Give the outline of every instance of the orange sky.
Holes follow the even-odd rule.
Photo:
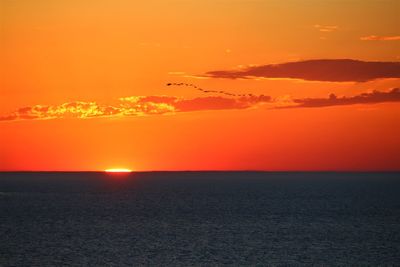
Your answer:
[[[33,1],[26,0],[2,0],[1,4],[0,63],[0,170],[101,170],[120,167],[138,170],[400,170],[400,90],[400,34],[398,23],[399,0],[325,1],[312,0],[270,1],[219,0],[215,1],[152,0],[146,1],[110,0]],[[176,85],[166,86],[167,83],[186,83],[194,86]]]

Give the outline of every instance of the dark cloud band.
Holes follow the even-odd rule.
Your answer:
[[[345,59],[321,59],[317,60],[311,60],[278,64],[272,64],[259,66],[255,66],[242,70],[233,70],[211,71],[206,73],[207,77],[220,78],[228,78],[232,79],[257,77],[268,78],[284,78],[301,79],[311,81],[342,82],[364,82],[382,78],[400,78],[400,62],[373,62]]]
[[[400,102],[400,88],[395,88],[387,92],[374,91],[370,93],[363,93],[355,96],[349,97],[338,97],[334,94],[330,94],[329,98],[311,98],[295,99],[292,101],[298,105],[288,107],[293,108],[305,107],[314,108],[320,107],[339,106],[345,105],[364,104],[373,104],[389,102]]]

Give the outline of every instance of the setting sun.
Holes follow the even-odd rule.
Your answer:
[[[113,168],[109,169],[106,169],[105,172],[118,173],[125,173],[132,172],[132,170],[124,168]]]

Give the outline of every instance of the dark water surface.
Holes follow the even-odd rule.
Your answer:
[[[206,265],[376,265],[400,265],[400,173],[273,173],[239,172],[162,172],[158,173],[133,173],[122,176],[99,173],[0,173],[0,266],[81,266],[170,265],[177,266]]]

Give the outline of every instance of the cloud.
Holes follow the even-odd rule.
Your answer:
[[[190,83],[167,83],[166,86],[177,86],[188,87],[206,94],[214,94],[210,96],[186,99],[181,97],[163,95],[141,96],[131,96],[118,98],[118,103],[111,105],[101,104],[93,101],[89,102],[79,101],[69,102],[57,105],[36,105],[19,108],[13,112],[0,116],[0,121],[29,120],[69,118],[78,118],[82,119],[100,117],[126,117],[152,115],[172,114],[177,113],[210,110],[219,110],[246,109],[259,106],[268,103],[268,107],[277,109],[284,108],[321,107],[360,104],[373,104],[387,102],[400,102],[400,88],[394,88],[387,92],[377,91],[370,92],[348,97],[337,97],[334,93],[330,94],[328,98],[293,98],[289,95],[282,95],[274,98],[264,95],[255,95],[250,93],[244,94],[233,93],[223,90],[215,90],[205,89]]]
[[[236,109],[246,109],[257,105],[257,104],[269,102],[271,101],[271,97],[262,95],[258,96],[249,96],[237,98],[228,98],[217,96],[203,97],[187,100],[180,100],[175,103],[175,108],[179,111],[183,112],[201,110],[213,110]]]
[[[400,36],[384,36],[368,35],[370,36],[366,36],[360,37],[360,40],[367,41],[396,41],[400,40]]]
[[[312,26],[315,26],[313,27],[319,30],[321,32],[332,32],[338,30],[339,27],[335,25],[330,26],[326,26],[317,24]]]
[[[245,69],[234,70],[211,71],[206,73],[207,77],[218,78],[228,78],[232,79],[245,78],[284,78],[299,79],[311,81],[344,82],[364,82],[381,78],[400,78],[400,62],[374,62],[345,59],[320,59],[316,60],[310,60],[277,64],[273,64],[249,67]]]
[[[94,102],[84,102],[80,101],[63,103],[64,104],[47,106],[41,105],[37,105],[19,108],[14,112],[0,117],[0,121],[44,119],[77,118],[84,119],[84,118],[107,117],[125,117],[151,115],[160,115],[170,113],[174,113],[194,111],[213,110],[245,109],[257,106],[257,105],[271,101],[271,97],[262,95],[258,96],[252,95],[232,98],[217,96],[201,97],[190,99],[185,99],[172,96],[132,96],[120,98],[116,105],[105,105]]]
[[[349,97],[338,97],[334,94],[330,94],[328,98],[312,98],[294,99],[292,103],[297,104],[279,108],[293,108],[306,107],[313,108],[320,107],[339,106],[343,105],[366,104],[373,104],[389,102],[400,102],[400,88],[395,88],[387,92],[374,91],[370,93],[363,93],[355,96]]]

